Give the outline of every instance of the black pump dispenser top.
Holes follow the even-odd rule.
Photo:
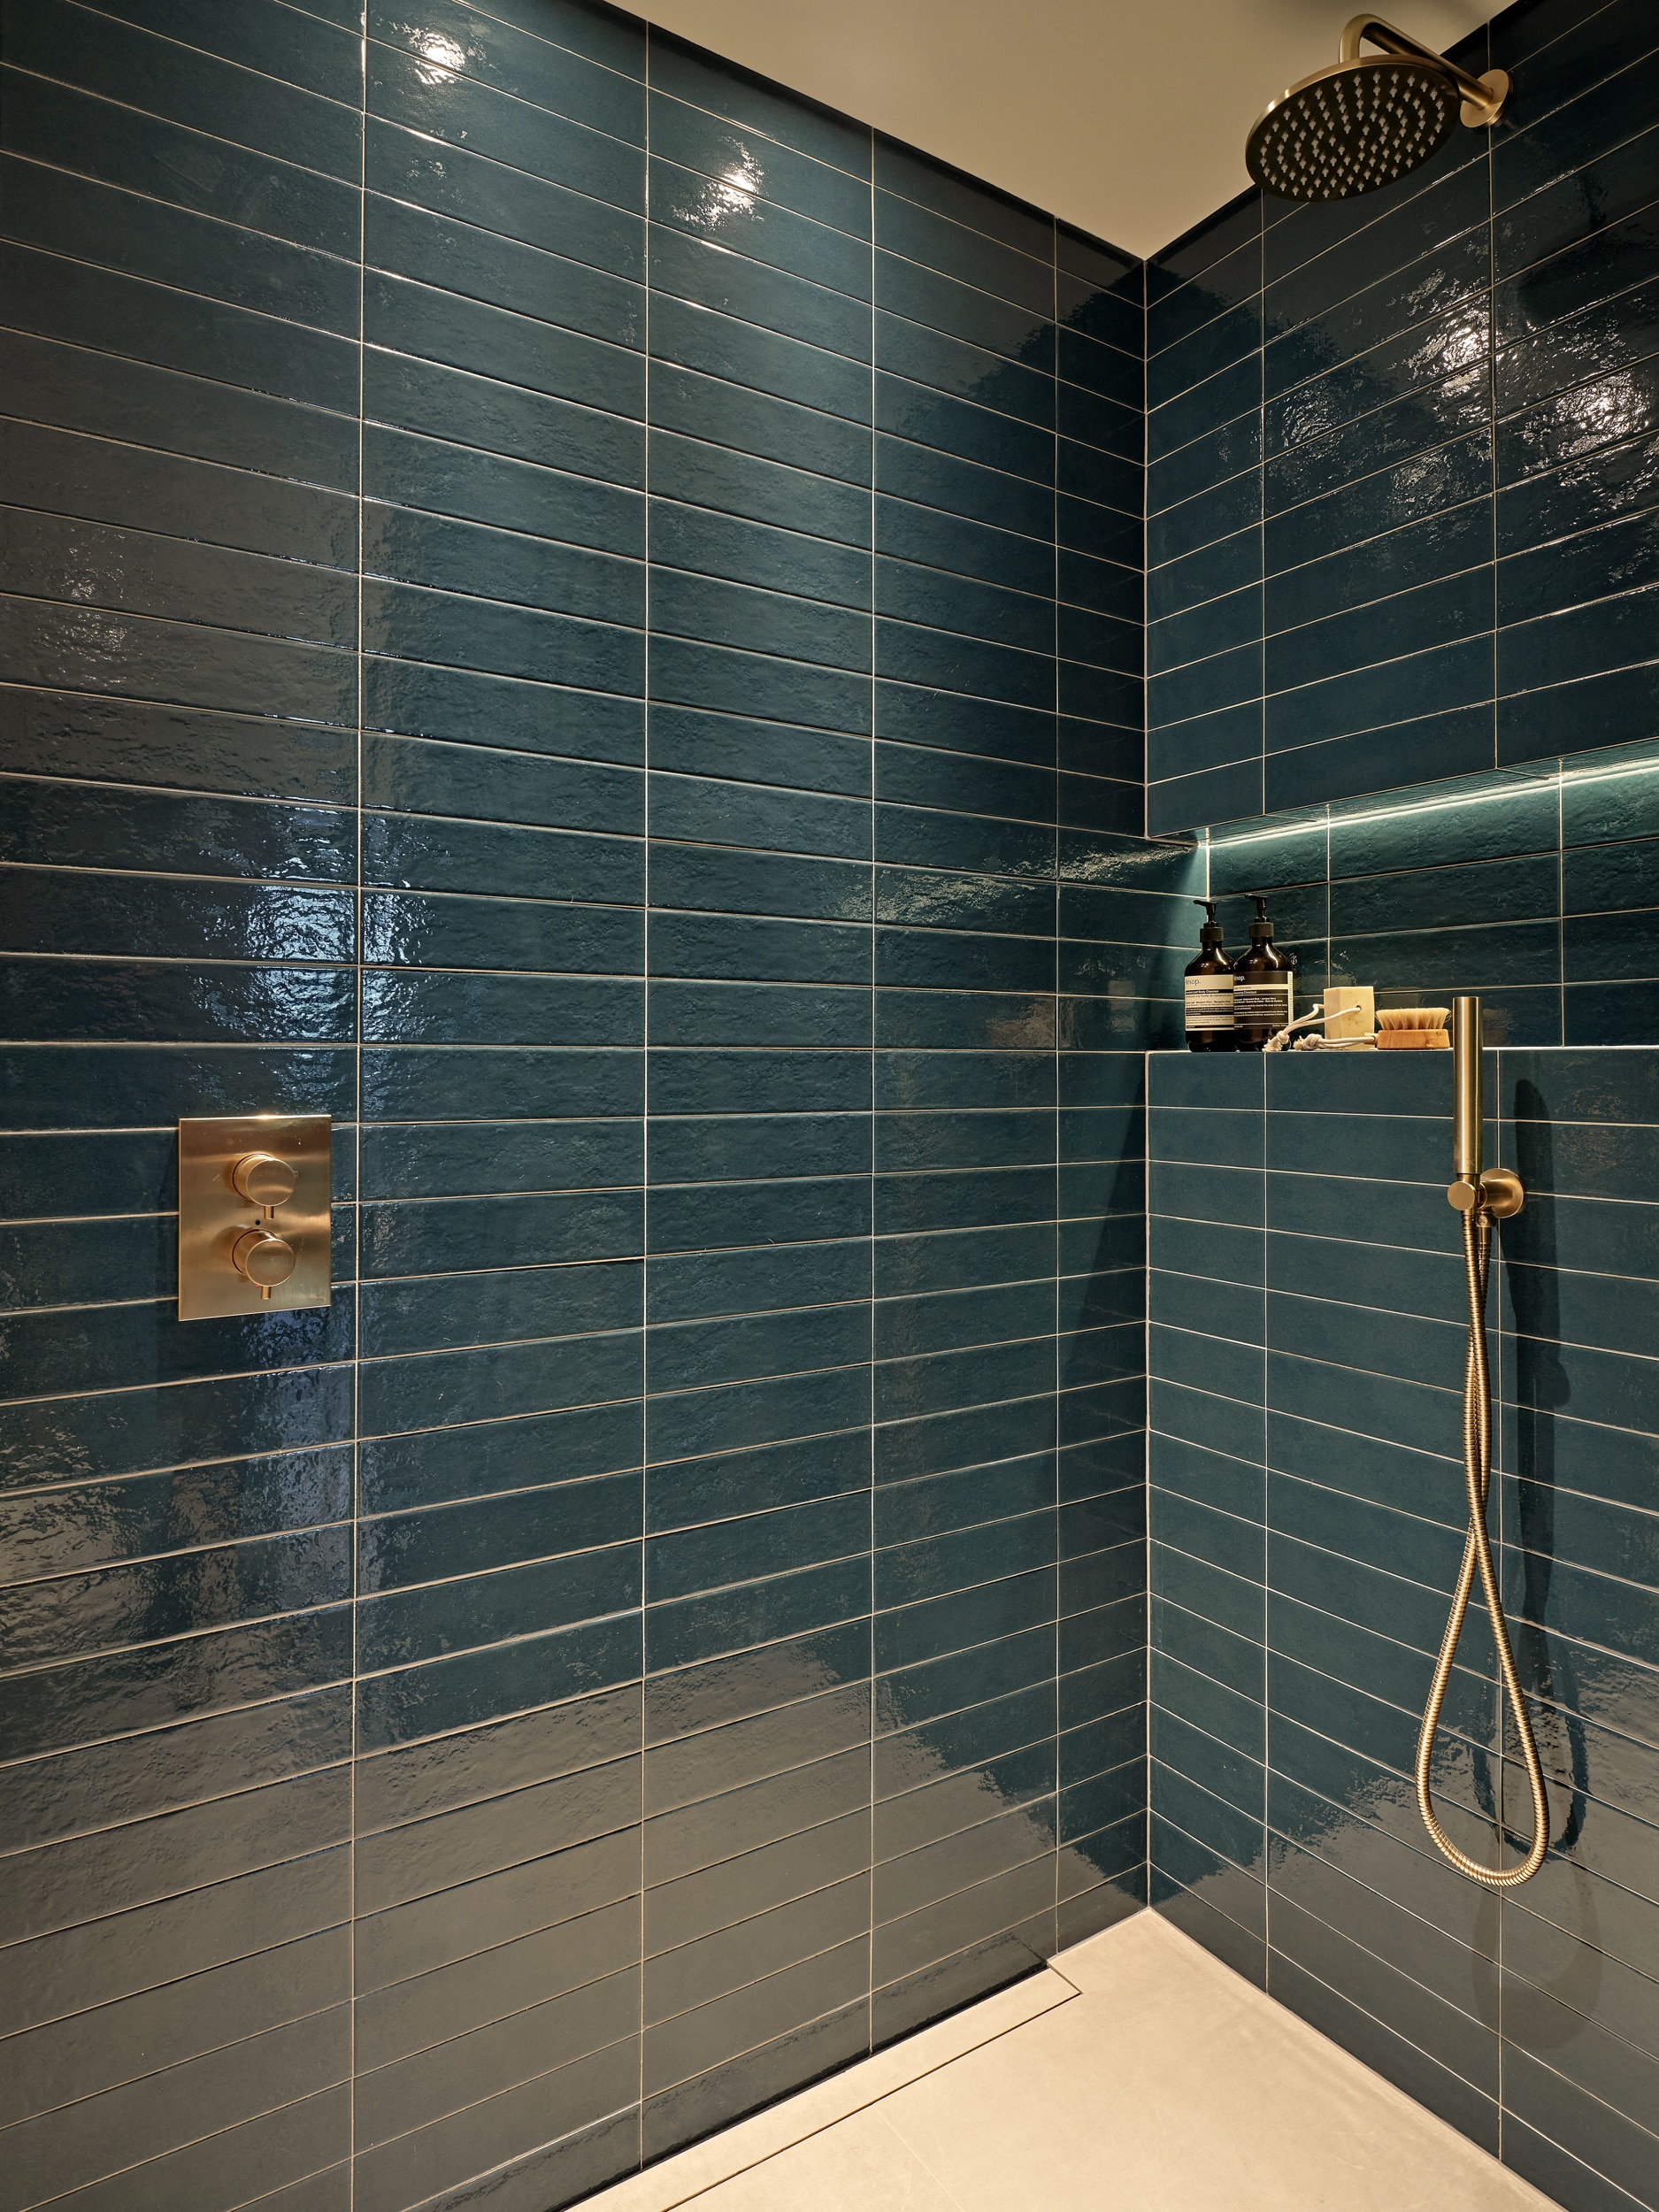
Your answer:
[[[1224,938],[1224,932],[1216,917],[1217,902],[1213,899],[1195,898],[1193,902],[1205,908],[1207,918],[1201,928],[1200,937],[1201,946],[1206,949],[1220,946]]]
[[[1233,1045],[1235,979],[1233,966],[1222,947],[1223,931],[1216,918],[1216,901],[1209,898],[1195,898],[1194,902],[1204,909],[1207,918],[1201,929],[1201,951],[1185,970],[1186,1040],[1191,1051],[1233,1050]]]
[[[1279,952],[1273,941],[1273,924],[1268,917],[1264,895],[1249,893],[1257,911],[1248,926],[1249,947],[1233,964],[1235,979],[1234,1009],[1234,1048],[1240,1050],[1263,1050],[1270,1039],[1289,1025],[1294,1015],[1294,974],[1298,961],[1294,951]]]

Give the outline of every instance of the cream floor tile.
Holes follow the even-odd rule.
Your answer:
[[[963,2212],[958,2201],[908,2148],[874,2109],[854,2115],[696,2199],[696,2212]]]
[[[595,2199],[597,2212],[1559,2212],[1540,2193],[1152,1914],[1141,1914],[1059,1956],[1051,1968]]]
[[[1082,1990],[1079,2000],[886,2099],[880,2115],[967,2212],[1538,2212],[1549,2200],[1150,1913],[1141,1915],[1061,1956],[1056,1966]]]
[[[1077,2001],[1073,1983],[1047,1970],[941,2021],[746,2121],[740,2122],[673,2158],[620,2183],[595,2200],[594,2212],[667,2212],[871,2104],[989,2040],[1006,2034],[1060,2005]]]

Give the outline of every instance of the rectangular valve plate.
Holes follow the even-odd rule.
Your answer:
[[[188,1118],[179,1121],[179,1319],[183,1320],[323,1307],[330,1304],[331,1119],[325,1115]],[[264,1206],[240,1194],[232,1179],[239,1163],[255,1153],[272,1156],[293,1171],[294,1191],[273,1206]],[[265,1289],[238,1269],[235,1256],[239,1241],[256,1230],[283,1240],[295,1255],[291,1273]]]

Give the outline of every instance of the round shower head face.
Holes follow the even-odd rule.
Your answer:
[[[1249,134],[1245,153],[1249,174],[1263,189],[1288,199],[1314,202],[1350,197],[1383,188],[1432,157],[1457,122],[1463,94],[1449,73],[1411,59],[1386,55],[1339,62],[1304,79],[1271,104]]]

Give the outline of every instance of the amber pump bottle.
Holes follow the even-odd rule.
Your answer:
[[[1256,918],[1249,923],[1249,949],[1233,962],[1234,988],[1234,1049],[1259,1051],[1294,1018],[1294,977],[1297,963],[1294,953],[1279,951],[1273,941],[1273,928],[1262,895],[1250,894],[1256,909]]]
[[[1230,1051],[1234,1048],[1234,970],[1223,948],[1223,931],[1216,918],[1216,901],[1194,898],[1194,903],[1205,908],[1207,918],[1200,932],[1201,951],[1185,970],[1185,1023],[1187,1048],[1194,1052]]]

